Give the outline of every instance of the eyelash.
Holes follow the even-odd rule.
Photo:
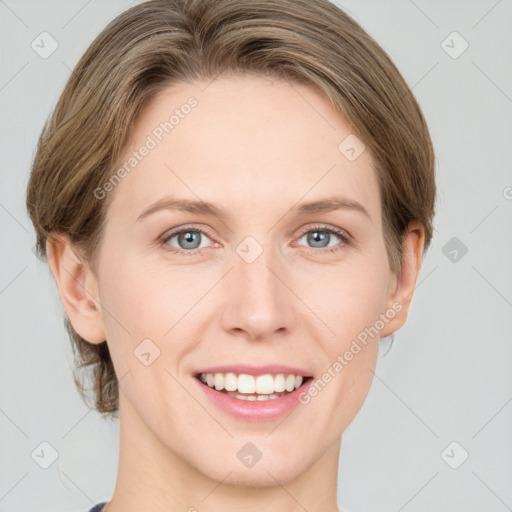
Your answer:
[[[317,225],[302,231],[298,238],[302,238],[307,233],[316,231],[325,232],[335,235],[341,239],[342,243],[330,248],[318,249],[310,248],[309,253],[311,254],[326,253],[332,253],[342,249],[340,248],[351,243],[351,237],[343,230],[323,225]],[[180,255],[193,256],[200,253],[205,248],[190,250],[180,250],[173,248],[166,243],[169,239],[184,232],[197,232],[207,236],[208,238],[212,238],[203,230],[189,226],[170,233],[165,233],[158,243],[165,250],[172,253]]]

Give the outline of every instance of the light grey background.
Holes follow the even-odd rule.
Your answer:
[[[339,504],[345,512],[502,512],[512,509],[512,93],[512,0],[437,1],[417,0],[372,1],[346,0],[337,3],[355,17],[388,52],[408,82],[425,112],[436,150],[439,193],[435,237],[423,265],[408,322],[397,334],[391,351],[380,360],[367,401],[343,437],[340,465]],[[0,512],[84,512],[97,502],[111,498],[117,470],[118,426],[86,408],[74,387],[71,370],[72,354],[63,323],[63,310],[50,271],[33,253],[35,235],[25,210],[25,191],[36,142],[43,124],[79,57],[107,22],[136,2],[91,0],[45,1],[0,0],[0,145],[1,172],[0,215],[2,239],[0,287],[1,342],[0,393]],[[43,30],[49,32],[59,45],[53,54],[44,60],[30,46]],[[59,453],[56,461],[45,471],[30,456],[44,441]],[[449,467],[459,464],[466,450],[470,457],[456,469]],[[456,58],[466,40],[470,47]],[[463,256],[461,244],[468,248]]]

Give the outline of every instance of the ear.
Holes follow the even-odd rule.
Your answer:
[[[62,302],[70,322],[76,332],[88,342],[98,344],[106,340],[99,298],[97,279],[78,249],[72,243],[67,234],[56,234],[46,242],[47,260],[58,288]]]
[[[381,338],[388,336],[402,327],[406,322],[415,287],[416,281],[420,271],[422,262],[425,239],[425,232],[423,226],[419,223],[415,221],[410,223],[402,245],[402,267],[399,275],[393,273],[391,276],[388,289],[388,297],[386,303],[386,309],[382,312],[391,320],[387,322],[380,334]]]

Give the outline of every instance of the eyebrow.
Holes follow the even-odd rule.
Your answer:
[[[214,216],[224,219],[229,216],[219,207],[210,202],[198,200],[180,199],[169,197],[164,197],[145,208],[137,218],[138,222],[155,212],[162,210],[175,210]],[[340,196],[335,196],[301,204],[292,208],[290,212],[300,216],[313,213],[325,213],[342,209],[353,210],[361,213],[371,220],[371,218],[365,207],[356,201]]]

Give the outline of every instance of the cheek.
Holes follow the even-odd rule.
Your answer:
[[[309,271],[307,280],[296,280],[298,294],[321,321],[325,334],[320,336],[316,333],[315,339],[327,344],[327,350],[331,355],[339,353],[350,341],[375,324],[386,303],[389,279],[389,274],[384,263],[376,259],[372,261],[359,261],[355,264],[346,267],[342,266]]]
[[[110,327],[118,332],[121,323],[126,336],[129,332],[135,343],[140,336],[161,339],[184,313],[192,300],[194,286],[185,286],[178,272],[172,273],[165,271],[155,276],[155,271],[133,262],[121,262],[108,273],[103,281],[102,305],[112,314],[106,320]]]
[[[100,288],[100,293],[105,331],[113,361],[119,378],[127,372],[133,370],[139,371],[140,363],[136,358],[138,349],[148,348],[154,358],[162,349],[162,343],[163,335],[173,326],[173,312],[176,308],[177,300],[168,293],[162,297],[160,288],[154,285],[140,269],[129,268],[120,261],[118,265],[105,266]]]
[[[319,394],[323,397],[316,405],[329,403],[334,405],[323,409],[327,424],[341,425],[343,430],[351,421],[363,403],[370,387],[377,358],[380,335],[376,326],[386,302],[389,277],[385,258],[376,257],[368,258],[364,262],[360,260],[357,265],[336,268],[322,277],[324,288],[309,288],[310,292],[306,300],[315,305],[314,310],[329,329],[324,329],[326,335],[315,337],[318,352],[323,359],[323,373],[317,376]],[[320,276],[315,276],[318,283]]]
[[[109,349],[122,390],[129,401],[145,417],[154,416],[159,421],[175,412],[174,408],[186,398],[179,386],[174,386],[170,375],[178,376],[178,363],[193,344],[182,328],[190,321],[187,312],[194,303],[190,290],[183,295],[183,286],[168,275],[152,276],[150,270],[146,271],[120,263],[104,276],[101,295],[104,311],[104,320]],[[154,415],[155,410],[165,411],[164,415]]]
[[[200,326],[205,316],[204,299],[216,278],[186,271],[182,268],[162,268],[157,274],[154,265],[141,264],[127,258],[123,261],[117,260],[117,264],[112,266],[110,272],[105,272],[100,293],[102,304],[105,310],[104,317],[105,329],[113,362],[119,379],[130,371],[130,377],[123,382],[132,397],[141,396],[145,393],[154,393],[154,389],[165,389],[169,384],[169,375],[164,369],[177,376],[182,372],[182,362],[195,347],[197,339],[201,338]]]

